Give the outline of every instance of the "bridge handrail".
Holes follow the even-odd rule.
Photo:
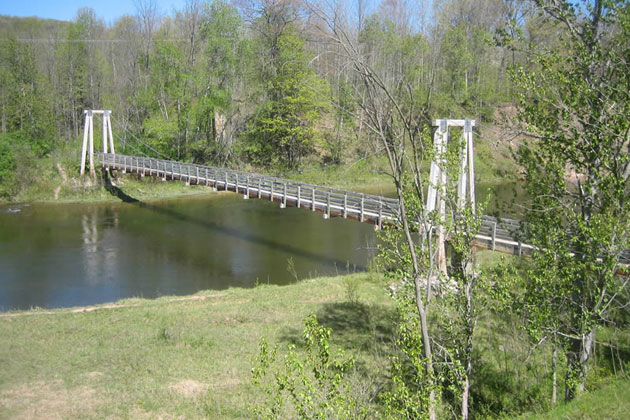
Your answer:
[[[105,164],[114,164],[125,165],[129,163],[133,166],[150,170],[160,170],[159,165],[163,165],[161,170],[166,171],[166,165],[200,169],[204,171],[207,169],[213,173],[223,175],[228,174],[228,182],[234,181],[230,176],[238,175],[244,187],[251,186],[252,181],[262,180],[292,187],[306,187],[306,193],[315,191],[316,198],[327,198],[328,193],[332,199],[346,199],[348,204],[358,204],[363,200],[365,205],[382,203],[391,215],[397,215],[399,211],[398,200],[394,198],[363,193],[295,181],[272,176],[258,174],[245,171],[188,163],[167,160],[147,157],[141,157],[118,154],[107,154],[100,152],[94,154]],[[496,222],[498,230],[513,231],[521,228],[521,221],[507,218],[498,218],[486,215],[482,215],[482,230],[488,230]],[[196,177],[188,171],[181,174],[191,178]],[[310,195],[304,194],[304,198],[309,200]],[[247,184],[247,177],[251,179]]]
[[[258,185],[265,188],[273,188],[277,193],[286,189],[285,195],[296,196],[304,202],[309,202],[313,199],[328,202],[334,207],[341,208],[349,208],[349,212],[357,212],[353,207],[361,207],[364,211],[373,213],[378,212],[382,217],[392,219],[397,217],[399,210],[398,201],[392,198],[326,187],[243,171],[153,158],[132,156],[116,154],[107,154],[98,152],[94,155],[105,165],[116,165],[122,168],[126,168],[149,172],[155,171],[164,174],[169,173],[183,179],[191,180],[206,179],[205,174],[211,174],[216,179],[220,178],[233,186],[238,184],[239,189],[256,189]]]
[[[94,154],[100,160],[103,166],[113,165],[119,169],[126,169],[153,175],[170,176],[189,181],[204,182],[208,185],[222,185],[225,189],[230,188],[249,197],[251,188],[260,197],[261,191],[265,189],[264,194],[273,199],[282,199],[285,205],[288,198],[295,205],[324,211],[330,216],[331,211],[348,216],[352,216],[364,221],[364,217],[379,223],[398,220],[400,209],[398,199],[321,186],[243,171],[154,158],[102,153],[98,152]],[[518,220],[483,215],[478,237],[490,238],[493,248],[496,241],[518,245],[519,253],[522,245],[520,241],[522,225]]]
[[[367,193],[360,193],[348,190],[344,190],[326,186],[322,186],[285,179],[273,176],[260,174],[239,170],[215,167],[211,166],[153,158],[147,157],[141,157],[118,154],[113,154],[98,152],[93,153],[105,163],[124,163],[124,158],[129,158],[144,162],[157,162],[165,164],[174,164],[185,165],[202,169],[210,169],[214,171],[220,171],[232,174],[236,174],[269,180],[288,185],[303,186],[336,194],[342,198],[345,194],[351,195],[364,196],[365,199],[387,202],[398,205],[398,200],[394,198],[374,195]]]
[[[383,222],[392,222],[398,219],[400,208],[397,199],[370,194],[326,187],[248,172],[146,157],[140,157],[96,152],[95,156],[99,159],[104,167],[111,165],[119,169],[128,169],[143,173],[147,171],[152,175],[167,177],[169,165],[171,177],[195,182],[204,181],[208,186],[211,181],[215,186],[222,184],[225,190],[229,188],[236,192],[251,196],[250,188],[261,198],[263,193],[275,201],[282,200],[282,204],[292,201],[294,205],[325,212],[329,218],[333,209],[337,215],[354,217],[362,221],[369,221],[375,223],[380,227]],[[474,242],[493,250],[508,250],[519,255],[533,250],[532,246],[521,242],[526,224],[517,220],[506,218],[497,218],[487,215],[482,215],[481,225]],[[626,250],[619,255],[620,261],[625,264],[630,263],[630,250]],[[211,172],[213,176],[212,182],[208,176]],[[175,166],[180,171],[175,173]]]

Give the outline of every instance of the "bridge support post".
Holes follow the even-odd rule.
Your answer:
[[[114,155],[115,151],[110,118],[111,110],[84,110],[85,119],[83,140],[82,144],[81,161],[80,176],[85,174],[86,160],[89,161],[90,170],[90,176],[95,177],[94,158],[94,127],[93,120],[95,114],[102,114],[102,135],[103,153],[107,154],[108,152]]]
[[[288,184],[284,183],[284,189],[283,194],[282,201],[279,207],[283,209],[286,208],[287,194],[287,185]]]
[[[449,127],[459,127],[463,128],[462,137],[462,143],[460,149],[460,168],[457,187],[458,196],[456,201],[459,208],[467,204],[472,205],[472,211],[475,212],[474,170],[473,151],[473,139],[472,135],[475,121],[467,119],[463,120],[441,119],[433,121],[433,126],[437,127],[434,136],[434,146],[436,155],[431,164],[429,185],[425,210],[425,214],[427,218],[432,211],[437,210],[437,244],[436,263],[442,272],[446,275],[446,257],[444,224],[446,215],[445,202],[445,193],[447,180],[445,155],[449,141]]]
[[[88,145],[89,126],[89,122],[91,117],[91,111],[85,111],[85,115],[84,132],[83,139],[81,156],[81,160],[80,175],[83,176],[85,171],[86,160],[86,156]]]
[[[301,187],[302,186],[298,185],[297,190],[297,205],[296,205],[298,209],[301,207]]]
[[[331,213],[331,195],[330,190],[327,195],[327,200],[326,213],[324,214],[324,218],[326,219],[330,219]]]
[[[363,192],[361,195],[360,210],[360,214],[359,221],[362,222],[364,221],[364,202],[365,200]]]
[[[110,150],[112,154],[115,154],[114,143],[112,131],[110,115],[111,115],[111,110],[105,110],[104,113],[104,121],[106,121],[106,123],[108,130],[108,134],[109,140]]]

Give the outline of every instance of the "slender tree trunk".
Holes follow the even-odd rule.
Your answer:
[[[465,374],[462,386],[462,404],[461,408],[462,420],[468,420],[469,416],[469,400],[470,380],[470,376],[472,372],[472,360],[473,342],[474,322],[472,310],[472,290],[468,286],[466,292],[467,297],[466,332],[467,338],[466,336],[465,363]]]
[[[552,355],[552,405],[556,405],[557,401],[557,348],[554,342],[553,346]]]
[[[4,96],[3,95],[2,106],[2,110],[1,125],[1,129],[2,133],[6,133],[6,112]]]
[[[468,410],[469,400],[469,381],[468,374],[466,374],[464,380],[462,387],[462,397],[461,414],[462,420],[468,420],[469,416]],[[467,369],[468,371],[468,366]]]
[[[422,341],[424,352],[427,373],[429,377],[431,385],[435,384],[435,376],[432,358],[432,347],[428,327],[427,313],[429,301],[427,297],[426,308],[425,307],[425,300],[422,294],[422,290],[428,282],[423,282],[419,271],[418,260],[415,252],[415,248],[406,214],[405,204],[403,198],[403,192],[398,179],[396,183],[397,186],[400,208],[401,219],[408,245],[410,249],[414,267],[414,272],[415,300],[421,326]],[[429,392],[429,420],[436,420],[436,412],[435,408],[436,402],[434,386]],[[390,158],[390,164],[396,173],[396,166]]]
[[[592,354],[595,336],[594,330],[590,330],[590,331],[583,335],[580,352],[580,375],[577,389],[579,394],[585,391],[585,383],[588,372],[590,358]]]
[[[588,365],[590,357],[592,353],[595,335],[593,330],[581,335],[581,340],[573,340],[570,347],[567,357],[568,364],[567,369],[565,391],[565,401],[571,401],[581,393],[585,391],[585,382],[588,371]]]
[[[435,381],[435,377],[432,359],[432,349],[428,329],[427,314],[423,306],[422,291],[423,283],[418,275],[415,280],[416,301],[421,325],[421,330],[423,341],[424,354],[426,359],[426,369],[430,379],[430,383],[433,385]],[[429,420],[436,420],[436,411],[435,407],[436,403],[435,398],[435,390],[432,388],[429,393]]]

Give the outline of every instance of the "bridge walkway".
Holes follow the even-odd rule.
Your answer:
[[[400,209],[398,199],[303,183],[275,177],[241,171],[160,159],[96,152],[95,156],[103,168],[147,176],[159,177],[165,180],[180,180],[190,184],[209,186],[218,191],[229,191],[242,194],[245,199],[256,198],[279,203],[281,208],[295,207],[323,213],[325,218],[340,217],[352,219],[365,223],[373,224],[378,228],[396,223]],[[515,255],[526,255],[532,252],[533,246],[521,242],[519,232],[522,224],[517,220],[484,215],[479,233],[474,240],[474,246]]]

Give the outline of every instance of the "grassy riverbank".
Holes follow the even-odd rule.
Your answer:
[[[251,290],[235,289],[219,292],[201,292],[191,297],[150,300],[130,299],[98,308],[21,312],[0,315],[0,418],[22,419],[46,416],[53,418],[248,418],[247,405],[258,395],[251,385],[250,362],[256,353],[259,340],[262,336],[282,346],[300,339],[303,318],[312,313],[335,331],[334,343],[350,348],[363,362],[373,366],[381,366],[383,354],[376,356],[370,352],[384,345],[385,336],[391,333],[393,310],[383,288],[363,273],[344,277],[309,280],[285,287],[263,285]],[[358,294],[359,302],[348,302],[348,292],[351,288]]]
[[[184,297],[165,297],[155,300],[127,299],[114,304],[83,308],[0,313],[0,419],[61,418],[251,418],[247,406],[263,397],[260,390],[252,386],[250,370],[262,336],[282,351],[291,343],[299,344],[304,318],[315,312],[322,325],[333,328],[332,347],[343,347],[358,358],[358,370],[352,373],[358,393],[385,385],[396,315],[381,278],[374,274],[365,273],[303,281],[287,286],[262,285],[252,289],[231,289],[223,291],[206,291]],[[533,357],[515,320],[485,315],[480,321],[475,398],[483,404],[498,404],[506,414],[529,408],[542,412],[549,406],[530,401],[548,392],[548,367],[543,357]],[[540,419],[623,418],[630,413],[630,403],[625,396],[630,389],[630,381],[606,381],[603,389],[585,395],[571,404],[530,418]]]

